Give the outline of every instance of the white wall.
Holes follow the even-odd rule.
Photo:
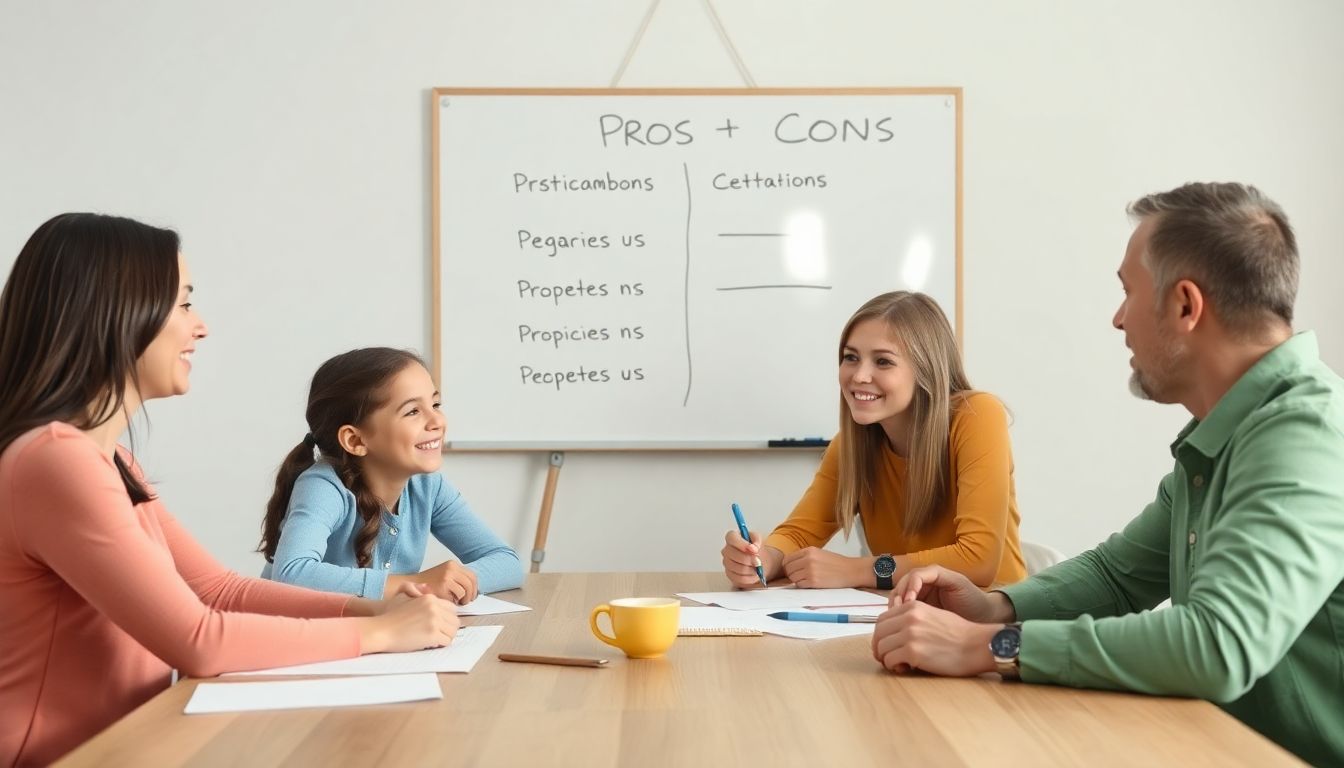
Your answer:
[[[275,465],[302,434],[306,383],[321,359],[354,346],[380,344],[426,349],[430,308],[428,89],[437,86],[607,86],[648,5],[627,0],[576,2],[195,2],[0,2],[0,269],[5,273],[30,231],[56,212],[87,209],[128,215],[180,230],[212,337],[199,347],[190,397],[150,404],[151,429],[138,450],[171,509],[226,563],[250,573],[261,565],[252,548]],[[1344,370],[1344,310],[1330,300],[1344,281],[1344,68],[1338,50],[1344,5],[1333,0],[1064,2],[815,2],[811,0],[717,0],[716,7],[754,78],[762,86],[962,86],[965,90],[965,339],[971,379],[1012,406],[1023,535],[1077,553],[1123,523],[1147,501],[1170,460],[1166,447],[1184,419],[1180,409],[1140,403],[1126,394],[1127,354],[1109,319],[1121,295],[1115,274],[1129,230],[1123,205],[1142,194],[1197,179],[1254,182],[1284,205],[1297,228],[1304,262],[1298,326],[1318,329],[1327,361]],[[782,519],[808,482],[817,454],[571,454],[561,477],[547,563],[550,569],[711,569],[735,499],[758,528]],[[742,84],[697,1],[664,0],[621,86],[738,86]],[[529,549],[546,466],[544,455],[451,455],[444,467],[490,524],[524,553]]]

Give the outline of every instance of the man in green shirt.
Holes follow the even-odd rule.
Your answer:
[[[1133,354],[1131,388],[1142,398],[1183,405],[1194,417],[1171,446],[1175,467],[1159,484],[1156,498],[1130,524],[1094,549],[1017,584],[984,594],[961,575],[935,566],[913,570],[900,581],[874,633],[873,654],[887,669],[964,676],[993,671],[1029,682],[1206,698],[1302,758],[1316,764],[1344,765],[1344,381],[1320,361],[1315,335],[1290,328],[1299,270],[1295,240],[1282,209],[1253,187],[1234,184],[1191,184],[1141,199],[1129,207],[1137,223],[1118,273],[1126,295],[1113,320]],[[1168,597],[1172,606],[1151,611]]]

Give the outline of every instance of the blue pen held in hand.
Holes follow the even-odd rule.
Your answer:
[[[750,533],[739,506],[737,503],[732,503],[731,506],[740,534],[745,541],[751,543]],[[767,582],[764,574],[763,565],[758,555],[755,559],[755,568],[762,585],[767,587]]]
[[[830,613],[816,613],[782,611],[766,614],[771,618],[790,621],[807,621],[829,623],[876,623],[877,617],[873,616]]]

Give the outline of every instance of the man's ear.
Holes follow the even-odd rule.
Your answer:
[[[344,451],[352,455],[362,457],[368,453],[368,449],[360,430],[352,425],[347,424],[340,427],[337,432],[337,441]]]
[[[1178,330],[1187,333],[1192,332],[1205,318],[1208,309],[1202,289],[1195,283],[1188,279],[1183,279],[1176,282],[1171,291],[1172,310],[1174,315]]]

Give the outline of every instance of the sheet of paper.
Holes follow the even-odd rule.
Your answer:
[[[716,607],[682,606],[679,612],[679,629],[755,628],[750,621],[750,612],[737,611]]]
[[[678,593],[678,596],[701,603],[736,610],[782,610],[808,607],[817,608],[839,606],[867,606],[886,605],[888,601],[886,596],[850,588],[834,589],[798,589],[790,586],[765,589],[721,592]]]
[[[490,647],[502,630],[502,626],[470,626],[460,628],[452,643],[446,647],[412,652],[370,654],[356,658],[244,672],[230,673],[236,675],[383,675],[428,672],[441,673],[468,673]]]
[[[788,621],[771,618],[765,615],[765,611],[757,612],[753,611],[755,627],[771,634],[801,639],[817,640],[873,634],[875,624],[860,624],[796,621]],[[800,610],[793,608],[793,612],[807,613],[806,609]]]
[[[874,628],[874,624],[837,624],[818,622],[788,621],[771,618],[765,614],[775,609],[757,610],[734,610],[718,607],[683,606],[680,612],[679,629],[725,628],[739,628],[756,629],[773,635],[802,639],[826,639],[871,634]],[[796,612],[809,612],[805,609],[794,608]]]
[[[530,611],[530,607],[496,598],[482,594],[469,603],[458,607],[457,612],[459,616],[476,616],[502,614],[515,612]]]
[[[417,674],[311,680],[220,683],[199,683],[183,711],[187,714],[368,705],[440,699],[442,694],[437,676],[430,673]]]

